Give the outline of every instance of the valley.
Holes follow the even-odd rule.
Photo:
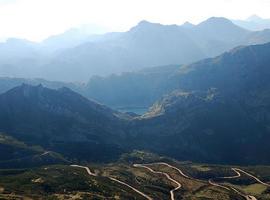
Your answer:
[[[12,195],[16,200],[23,196],[23,199],[38,199],[46,193],[42,198],[47,199],[146,199],[150,200],[157,199],[164,199],[175,200],[179,199],[188,200],[195,199],[202,200],[207,199],[224,200],[228,199],[247,200],[267,200],[270,196],[270,178],[269,173],[263,174],[261,173],[270,167],[264,166],[242,167],[219,165],[200,164],[189,162],[182,162],[141,151],[135,151],[131,153],[122,155],[121,159],[116,162],[108,164],[98,164],[70,165],[54,165],[31,169],[4,170],[0,170],[0,185],[2,189],[0,196],[3,199],[9,199]]]
[[[170,1],[154,0],[144,1],[60,0],[0,0],[0,129],[0,200],[270,200],[270,28],[270,19],[255,15],[245,18],[254,11],[267,18],[270,4],[263,0],[238,0]]]

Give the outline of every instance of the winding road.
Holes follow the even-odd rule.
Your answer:
[[[40,155],[40,156],[44,156],[52,152],[48,151],[46,151],[41,154]]]
[[[90,176],[97,176],[95,173],[91,172],[91,171],[88,167],[84,166],[76,165],[71,165],[71,167],[74,167],[81,168],[85,169]]]
[[[123,185],[131,189],[142,196],[148,200],[154,200],[151,197],[142,192],[130,185],[126,183],[124,183],[124,182],[112,177],[106,177],[109,178],[111,180]],[[77,165],[71,165],[71,167],[83,168],[84,169],[87,171],[88,175],[93,176],[97,177],[95,176],[98,176],[90,170],[89,167]]]
[[[239,173],[240,172],[241,172],[254,179],[259,183],[264,185],[268,187],[270,187],[270,184],[266,183],[262,181],[258,178],[251,174],[241,169],[237,168],[231,168],[234,170]]]
[[[152,164],[164,165],[174,169],[179,172],[182,176],[188,179],[194,179],[190,177],[185,174],[178,168],[167,163],[163,162],[156,162],[158,163],[154,163]]]
[[[170,181],[172,182],[177,186],[170,190],[170,200],[175,200],[175,191],[179,190],[182,186],[181,183],[171,177],[168,173],[160,171],[157,171],[151,168],[151,166],[156,165],[164,165],[175,170],[182,176],[188,179],[194,179],[185,174],[178,168],[167,163],[163,162],[156,162],[158,163],[142,164],[133,164],[134,167],[147,169],[148,170],[153,173],[163,175]],[[241,177],[241,173],[242,173],[254,179],[259,183],[264,185],[270,188],[270,184],[264,182],[255,176],[241,169],[237,168],[231,168],[232,171],[234,171],[236,175],[232,176],[223,177],[219,177],[217,178],[226,179],[233,179]],[[214,182],[213,179],[209,179],[208,182],[210,185],[222,188],[223,189],[230,191],[232,190],[247,200],[257,200],[257,198],[253,196],[244,194],[235,188],[230,186],[225,186],[221,184]],[[113,177],[106,177],[113,181],[125,186],[131,189],[148,200],[152,200],[154,199],[142,192],[130,185]],[[71,167],[83,168],[87,171],[88,175],[93,176],[97,176],[97,174],[93,173],[88,167],[79,165],[71,165]]]
[[[162,174],[166,176],[167,178],[168,179],[177,185],[175,188],[170,191],[170,198],[171,200],[175,200],[174,193],[174,192],[178,190],[183,186],[178,181],[174,179],[168,174],[164,172],[156,171],[149,167],[149,166],[154,165],[164,165],[177,171],[179,174],[188,179],[194,179],[185,174],[178,168],[167,163],[163,162],[155,162],[157,163],[145,164],[135,164],[132,166],[138,167],[142,167],[147,169],[153,173],[160,174]]]
[[[250,177],[254,179],[259,183],[264,185],[268,187],[270,187],[270,184],[264,182],[260,180],[260,179],[253,175],[241,169],[237,168],[232,168],[230,169],[236,173],[236,175],[235,176],[223,177],[219,177],[217,178],[226,179],[232,179],[241,177],[241,173],[243,173]],[[211,179],[208,180],[209,184],[228,190],[232,189],[234,191],[247,200],[257,200],[257,198],[253,196],[244,194],[238,190],[232,187],[227,187],[217,183],[213,182],[213,180]]]
[[[152,198],[140,191],[126,183],[123,182],[117,179],[112,177],[108,177],[109,179],[119,183],[128,187],[142,196],[149,200],[154,200]]]
[[[231,170],[232,170],[237,174],[234,176],[225,177],[221,177],[219,178],[227,179],[231,179],[238,178],[242,175],[234,168],[231,168]]]
[[[152,164],[136,164],[132,165],[135,167],[139,167],[144,168],[148,170],[153,173],[158,174],[160,174],[166,176],[167,179],[176,184],[176,187],[174,189],[170,190],[170,198],[171,200],[175,200],[174,196],[174,192],[182,187],[181,183],[180,183],[174,179],[168,174],[164,172],[158,171],[156,171],[149,167],[149,165],[157,164],[158,163],[154,163]]]

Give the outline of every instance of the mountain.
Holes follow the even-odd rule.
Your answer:
[[[33,86],[24,84],[8,91],[0,95],[0,131],[6,133],[15,138],[29,145],[39,145],[48,150],[60,153],[69,158],[92,159],[102,160],[113,159],[118,153],[122,151],[119,146],[123,132],[121,126],[123,123],[125,116],[106,107],[85,98],[67,88],[62,88],[55,90],[46,88],[41,85]]]
[[[66,88],[54,90],[38,86],[21,85],[0,95],[0,131],[5,133],[29,145],[38,145],[47,150],[62,154],[65,158],[92,161],[110,161],[116,158],[121,154],[135,149],[144,150],[165,155],[181,160],[188,160],[212,163],[235,164],[270,164],[268,142],[270,138],[269,129],[270,97],[269,93],[270,87],[269,77],[270,73],[269,64],[270,43],[261,45],[246,46],[236,48],[217,57],[203,60],[189,65],[167,67],[172,68],[170,72],[163,71],[166,67],[152,68],[130,76],[137,80],[143,77],[140,82],[146,81],[150,75],[157,73],[157,77],[149,80],[153,82],[157,81],[157,85],[150,89],[154,91],[163,87],[162,92],[156,94],[166,93],[166,86],[173,86],[174,91],[168,90],[166,95],[156,102],[147,113],[141,116],[123,114],[89,100]],[[170,78],[160,79],[162,73]],[[124,74],[118,82],[125,79]],[[119,78],[115,78],[116,85]],[[135,91],[136,85],[131,91]]]
[[[38,53],[26,58],[20,59],[16,56],[9,60],[0,62],[0,72],[2,76],[14,76],[23,78],[34,78],[38,77],[50,80],[65,81],[73,81],[86,82],[91,77],[95,75],[104,76],[126,72],[137,71],[144,68],[157,66],[179,64],[188,64],[206,58],[216,56],[240,45],[262,44],[270,41],[269,31],[249,31],[234,24],[229,20],[225,18],[212,17],[197,25],[165,25],[143,21],[133,27],[128,32],[112,33],[108,33],[101,35],[83,36],[81,41],[81,35],[75,30],[71,30],[61,35],[52,37],[37,45]],[[63,43],[68,45],[60,47]]]
[[[252,91],[257,92],[261,89],[268,90],[268,82],[267,77],[270,72],[268,66],[270,60],[269,56],[270,50],[270,43],[266,43],[268,44],[244,46],[236,48],[217,57],[211,59],[207,59],[188,65],[182,66],[176,75],[179,81],[178,85],[181,89],[188,90],[207,90],[210,88],[216,88],[223,92],[230,94],[242,94],[242,92],[250,92]]]
[[[84,86],[83,84],[71,83],[55,81],[49,81],[42,79],[35,78],[35,79],[14,78],[4,77],[0,77],[0,94],[3,93],[4,93],[13,88],[21,85],[24,83],[30,85],[38,85],[42,84],[44,86],[48,88],[54,89],[58,89],[62,87],[66,87],[71,89],[82,94],[83,94],[83,90]]]
[[[232,20],[233,22],[234,23],[239,26],[252,31],[260,31],[266,29],[270,29],[270,19],[264,19],[256,15],[252,15],[245,20]]]
[[[65,70],[65,76],[62,76],[62,80],[83,80],[87,81],[92,75],[109,75],[113,73],[118,73],[131,71],[153,66],[180,63],[179,60],[184,59],[188,61],[195,57],[199,60],[201,58],[203,53],[198,49],[191,39],[176,26],[165,26],[160,24],[156,24],[145,21],[141,21],[138,25],[127,32],[121,33],[116,37],[109,40],[97,42],[91,42],[83,44],[72,49],[69,49],[56,56],[47,66],[47,70],[50,70],[50,79],[57,79],[58,73],[52,73],[57,70],[61,71]],[[74,71],[74,66],[77,66],[77,72],[71,75],[71,72]]]
[[[196,26],[197,32],[201,33],[206,37],[210,38],[213,40],[218,40],[226,42],[235,42],[235,41],[240,39],[241,35],[242,37],[246,34],[248,34],[248,31],[242,28],[235,25],[229,20],[225,18],[219,17],[212,17],[207,20],[202,22]],[[220,37],[221,35],[226,37]]]
[[[32,42],[27,40],[14,38],[11,38],[6,41],[0,43],[0,76],[2,77],[6,76],[13,77],[33,77],[37,76],[39,70],[39,66],[43,65],[47,58],[46,54],[40,48],[39,43]]]
[[[129,129],[136,130],[136,134],[132,132],[134,144],[133,145],[183,160],[196,160],[202,162],[229,163],[254,164],[265,164],[270,162],[269,157],[269,150],[267,141],[270,139],[269,129],[270,97],[269,93],[270,87],[269,75],[270,75],[269,63],[270,43],[266,44],[238,48],[212,59],[208,59],[189,65],[181,67],[175,77],[178,81],[178,90],[171,93],[164,97],[153,105],[149,112],[135,120]]]
[[[97,101],[109,106],[116,108],[146,108],[150,106],[158,99],[163,95],[174,90],[176,85],[169,79],[179,70],[180,66],[178,65],[172,65],[170,66],[164,66],[148,68],[133,72],[123,73],[120,75],[113,75],[105,77],[101,77],[97,76],[91,78],[90,80],[84,88],[84,95]]]
[[[0,43],[1,60],[2,59],[9,59],[14,56],[28,57],[29,56],[36,53],[37,44],[33,42],[27,40],[14,38],[10,38],[5,42]]]
[[[186,23],[185,21],[185,23],[181,25],[181,27],[185,28],[189,28],[187,29],[192,28],[195,26],[195,25],[187,21]]]
[[[97,77],[90,79],[85,90],[84,95],[94,99],[107,105],[117,107],[127,107],[131,106],[136,107],[147,107],[157,101],[159,97],[174,90],[179,88],[178,77],[174,75],[176,71],[173,70],[178,68],[175,64],[175,68],[171,68],[167,65],[168,69],[167,71],[165,66],[150,68],[148,69],[155,69],[155,76],[151,73],[147,74],[147,70],[143,70],[135,72],[128,73],[124,73],[121,75],[102,77]],[[248,44],[264,42],[267,42],[267,39],[263,40],[262,38],[270,38],[270,31],[268,30],[257,32],[250,32],[246,35],[245,39]],[[203,29],[208,30],[207,26],[213,26],[213,24],[217,23],[215,18],[208,23],[204,23],[200,25],[202,37],[205,37],[212,34],[208,32],[203,35]],[[243,34],[231,34],[232,38],[236,38],[233,40],[240,40],[239,38]],[[228,21],[224,27],[230,26],[232,23]],[[188,65],[183,65],[178,67],[179,69],[186,66],[192,66],[193,64]],[[234,33],[239,32],[236,30],[245,31],[236,27]],[[216,76],[220,76],[224,73],[222,72]],[[220,19],[219,20],[223,21],[226,19]],[[231,54],[229,53],[225,53],[224,55]],[[222,26],[218,29],[222,30]],[[218,32],[217,35],[221,35]],[[215,38],[212,35],[211,38]],[[233,77],[236,76],[232,74]],[[234,52],[235,50],[231,51]]]
[[[174,90],[176,85],[170,79],[180,66],[178,65],[173,65],[169,66],[163,66],[148,68],[133,72],[123,73],[120,75],[113,75],[106,77],[95,76],[91,78],[87,84],[82,84],[53,81],[49,81],[42,79],[29,79],[0,77],[0,94],[4,93],[13,88],[22,85],[23,83],[36,86],[41,84],[47,88],[56,89],[63,87],[69,88],[90,99],[94,99],[96,101],[119,110],[128,111],[144,111],[163,95]]]
[[[59,51],[63,49],[70,48],[74,47],[83,43],[96,40],[100,38],[102,34],[109,32],[106,28],[93,24],[87,24],[76,28],[72,28],[60,34],[51,36],[47,39],[43,40],[41,44],[43,48],[47,49],[47,51],[51,52],[55,51]]]
[[[260,22],[264,20],[264,19],[260,17],[257,15],[252,15],[245,20],[247,21],[256,22]]]
[[[90,99],[94,99],[96,101],[119,110],[128,111],[135,111],[140,110],[144,111],[163,95],[174,90],[176,85],[170,79],[180,66],[178,65],[172,65],[170,66],[162,66],[143,69],[138,71],[123,73],[120,75],[113,75],[106,77],[95,76],[91,78],[87,84],[82,84],[53,81],[49,81],[42,79],[29,79],[0,77],[0,94],[5,92],[24,83],[27,84],[36,86],[41,84],[47,88],[56,89],[63,87],[69,88]]]
[[[123,33],[119,33],[116,37],[106,40],[94,41],[80,45],[74,48],[59,53],[45,68],[52,73],[47,74],[52,79],[58,79],[58,73],[65,71],[65,76],[61,76],[61,80],[85,80],[94,75],[109,75],[113,73],[118,73],[139,70],[146,67],[176,64],[187,64],[204,58],[216,56],[237,46],[242,45],[259,44],[270,41],[270,36],[267,32],[263,34],[246,30],[237,26],[227,19],[213,17],[195,26],[191,26],[187,29],[185,26],[171,25],[163,25],[156,23],[152,23],[145,21],[141,21],[138,25]],[[73,70],[75,65],[77,70],[74,75]]]

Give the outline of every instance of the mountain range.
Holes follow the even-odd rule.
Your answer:
[[[141,135],[151,140],[151,146],[146,142],[145,145],[152,149],[158,150],[162,153],[181,159],[190,159],[193,155],[197,159],[204,158],[200,161],[212,162],[211,161],[228,163],[241,161],[244,163],[249,163],[266,162],[269,151],[266,141],[270,139],[268,124],[269,124],[269,88],[270,84],[269,79],[269,62],[270,44],[242,47],[238,48],[215,58],[203,60],[199,62],[181,67],[175,75],[173,79],[178,81],[178,87],[179,89],[167,95],[153,105],[149,112],[144,115],[133,125],[140,134],[136,134],[139,139],[134,139],[134,141],[149,141],[140,139]]]
[[[0,58],[0,76],[28,78],[44,78],[49,80],[66,81],[87,81],[94,75],[109,75],[113,73],[136,71],[146,67],[177,64],[188,64],[206,58],[216,56],[237,46],[241,45],[260,44],[265,43],[270,41],[270,31],[266,29],[262,31],[250,31],[233,24],[229,19],[213,17],[197,25],[186,23],[182,25],[165,25],[143,21],[126,32],[107,33],[102,35],[89,35],[89,37],[83,36],[82,40],[73,39],[73,34],[66,33],[62,35],[58,35],[55,39],[51,38],[40,43],[34,43],[23,40],[15,39],[9,40],[5,43],[0,43],[0,50],[4,56]],[[64,42],[67,46],[62,46],[61,38],[65,41],[71,41],[70,45]]]
[[[146,114],[139,116],[120,113],[86,98],[67,88],[56,89],[49,89],[40,85],[32,86],[23,84],[0,95],[0,131],[30,145],[38,145],[47,150],[57,152],[70,159],[98,161],[108,161],[117,157],[121,154],[136,149],[146,150],[179,159],[213,163],[248,164],[270,164],[268,142],[270,138],[269,129],[269,97],[269,83],[270,43],[261,45],[256,45],[236,48],[217,57],[203,60],[192,64],[182,66],[178,68],[172,67],[167,84],[174,85],[174,91],[168,90],[166,95],[156,102]]]
[[[270,27],[270,19],[264,19],[256,15],[252,15],[245,20],[232,20],[232,22],[239,26],[240,26],[244,28],[253,31],[260,31],[265,29],[269,29]]]

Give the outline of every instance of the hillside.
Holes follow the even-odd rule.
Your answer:
[[[37,199],[41,198],[48,199],[122,199],[120,200],[151,199],[159,200],[166,199],[179,199],[188,200],[192,199],[201,200],[241,200],[251,198],[261,200],[265,200],[269,199],[269,188],[267,185],[270,179],[269,170],[269,166],[254,166],[244,167],[224,165],[215,165],[187,162],[183,162],[141,151],[135,151],[131,153],[123,155],[117,162],[106,164],[85,164],[81,166],[54,165],[32,169],[6,170],[0,170],[0,198],[4,199],[17,198]],[[256,178],[259,176],[261,183],[254,179],[251,174]],[[87,169],[94,174],[88,174]],[[249,177],[246,173],[251,173]]]
[[[47,149],[55,151],[71,159],[103,161],[117,158],[121,153],[135,149],[144,149],[166,155],[183,160],[191,160],[203,162],[241,164],[266,164],[270,162],[267,141],[269,141],[269,88],[269,65],[270,42],[269,44],[240,47],[211,59],[206,59],[192,64],[179,67],[172,66],[171,72],[162,72],[163,67],[150,69],[130,76],[125,75],[115,78],[116,84],[124,85],[121,81],[128,77],[134,77],[135,81],[130,86],[135,82],[145,86],[144,91],[150,91],[154,92],[160,90],[157,95],[170,92],[154,104],[148,113],[142,116],[123,114],[89,100],[66,88],[55,90],[37,86],[22,85],[0,95],[0,131],[6,132],[23,141],[34,144],[38,144]],[[158,84],[147,90],[146,85],[150,85],[155,79]],[[147,77],[154,72],[158,72],[156,79]],[[143,79],[148,83],[143,85]],[[136,90],[131,88],[130,91]]]
[[[251,46],[239,48],[215,58],[204,60],[194,64],[182,67],[175,76],[178,81],[178,86],[181,91],[176,91],[166,96],[152,106],[149,112],[134,122],[132,126],[137,131],[133,141],[139,141],[134,143],[144,148],[181,159],[196,160],[205,162],[238,163],[269,163],[269,149],[266,141],[269,140],[269,97],[269,65],[270,61],[269,56],[270,44]]]
[[[247,46],[242,46],[234,49],[212,59],[205,59],[191,64],[172,67],[167,66],[150,68],[136,72],[127,73],[117,76],[110,76],[103,78],[100,77],[92,78],[85,89],[85,95],[105,104],[118,107],[125,106],[136,106],[147,107],[152,104],[164,95],[170,93],[174,90],[179,89],[191,91],[196,90],[207,90],[210,88],[217,88],[222,92],[231,93],[236,94],[245,90],[251,90],[255,92],[259,92],[260,88],[268,89],[267,79],[269,72],[268,66],[269,60],[269,44],[263,45]]]
[[[171,91],[175,88],[176,84],[172,83],[169,79],[179,70],[180,66],[178,65],[172,65],[170,66],[164,66],[148,68],[143,69],[138,71],[126,73],[122,73],[121,75],[113,75],[106,77],[100,77],[98,76],[91,78],[83,90],[85,95],[90,98],[92,98],[107,105],[118,108],[124,108],[141,107],[146,108],[150,106],[158,99],[163,95]]]
[[[2,169],[9,168],[7,169],[14,168],[39,167],[40,166],[54,164],[66,164],[70,163],[66,160],[60,155],[54,152],[47,151],[45,150],[41,147],[36,145],[34,146],[30,146],[26,144],[23,142],[19,141],[12,137],[7,134],[0,133],[0,168]]]
[[[97,103],[91,101],[74,92],[67,88],[63,88],[56,90],[46,88],[41,85],[33,86],[24,84],[10,90],[5,93],[0,95],[0,130],[7,133],[16,138],[29,144],[40,145],[46,149],[56,151],[67,157],[85,159],[100,159],[102,160],[111,159],[121,151],[118,144],[121,142],[122,128],[122,124],[126,116]]]

